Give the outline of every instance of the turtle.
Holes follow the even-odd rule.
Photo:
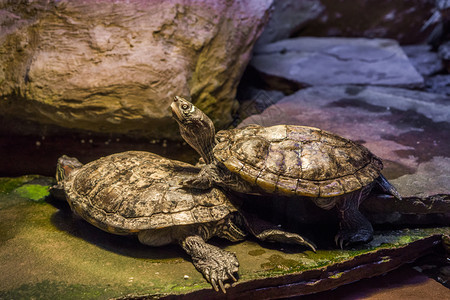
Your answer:
[[[278,125],[267,127],[252,124],[245,127],[223,130],[215,133],[214,125],[208,116],[189,101],[179,96],[175,96],[171,106],[173,118],[177,121],[182,138],[200,154],[203,166],[198,175],[184,181],[183,185],[199,189],[220,186],[239,193],[271,195],[280,195],[312,200],[316,205],[324,209],[337,208],[340,228],[335,236],[335,242],[342,249],[347,246],[370,241],[373,237],[373,229],[371,224],[359,210],[359,205],[369,194],[374,187],[380,187],[384,193],[402,199],[395,188],[381,173],[383,166],[382,161],[365,147],[350,140],[327,131],[312,127],[295,125]]]
[[[138,151],[128,151],[110,155],[83,165],[78,159],[64,155],[58,159],[56,176],[57,184],[51,191],[57,197],[63,195],[74,213],[93,225],[109,233],[121,235],[136,235],[141,243],[151,246],[161,246],[176,242],[189,254],[196,269],[201,273],[217,292],[219,288],[225,293],[224,281],[237,281],[234,275],[238,270],[239,264],[235,254],[205,242],[213,236],[222,237],[234,242],[243,240],[248,233],[253,233],[259,240],[305,245],[315,251],[315,246],[297,234],[287,232],[250,214],[244,216],[223,191],[217,188],[211,188],[203,190],[190,190],[179,185],[180,180],[186,176],[192,176],[198,173],[200,169],[182,161],[171,160],[150,152]]]

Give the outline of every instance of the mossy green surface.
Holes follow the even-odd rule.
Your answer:
[[[73,215],[65,202],[35,202],[26,196],[35,197],[45,194],[39,187],[37,192],[18,192],[22,186],[27,190],[37,182],[41,182],[40,187],[49,188],[41,183],[49,181],[32,178],[0,179],[5,187],[0,194],[0,299],[106,299],[131,294],[138,295],[179,294],[211,287],[191,263],[188,256],[177,245],[155,248],[140,244],[135,237],[118,236],[106,233],[94,227]],[[301,247],[291,247],[285,250],[282,245],[273,245],[261,244],[252,239],[235,244],[217,239],[211,240],[212,243],[235,253],[240,263],[239,282],[289,274],[314,269],[349,260],[356,256],[381,249],[394,248],[431,235],[448,232],[448,228],[430,228],[428,229],[407,229],[377,233],[374,239],[367,247],[350,250],[318,250],[316,254]]]
[[[0,178],[0,193],[3,194],[7,194],[11,192],[25,183],[33,180],[34,179],[38,178],[38,176],[36,175],[30,175],[26,176],[11,178]]]
[[[37,202],[42,201],[49,195],[49,188],[48,186],[44,186],[37,184],[25,184],[15,189],[14,192],[21,197],[29,199]]]

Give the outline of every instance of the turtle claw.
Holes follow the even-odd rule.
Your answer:
[[[335,237],[335,242],[338,247],[343,250],[343,249],[348,247],[348,246],[356,244],[360,244],[368,242],[373,239],[373,231],[371,230],[365,230],[351,231],[345,230],[347,231],[340,231]]]
[[[311,242],[299,235],[300,234],[293,233],[278,229],[273,229],[271,228],[260,233],[255,235],[257,238],[263,241],[276,242],[291,244],[301,245],[309,247],[314,252],[316,252],[316,246]]]
[[[216,292],[217,292],[219,291],[215,278],[211,277],[210,280],[210,282]]]
[[[233,280],[233,282],[237,282],[237,279],[233,276],[232,271],[231,273],[228,269],[227,272],[227,274],[229,278]]]
[[[335,237],[335,243],[342,251],[344,248],[344,238],[343,240],[339,234],[338,233]],[[347,244],[349,243],[345,243],[345,246],[349,245]]]
[[[221,290],[225,295],[226,291],[223,283],[222,280],[220,280],[218,282]]]

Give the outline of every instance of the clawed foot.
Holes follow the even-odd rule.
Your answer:
[[[202,190],[207,189],[211,187],[211,182],[203,177],[195,176],[195,177],[182,180],[179,184],[183,187],[185,188],[200,189]]]
[[[273,242],[278,242],[282,243],[291,244],[303,245],[309,247],[314,252],[316,252],[316,246],[311,242],[307,240],[298,234],[276,229],[268,229],[257,235],[257,237],[261,240],[263,240]]]
[[[232,280],[233,282],[237,281],[236,277],[232,274],[237,273],[239,266],[239,262],[234,254],[220,249],[216,249],[215,253],[203,260],[199,259],[199,260],[194,259],[194,264],[197,269],[203,274],[207,281],[211,284],[215,291],[219,291],[219,287],[222,292],[226,293],[225,287],[229,285],[224,283],[224,282]]]
[[[371,241],[373,237],[373,231],[369,230],[349,231],[351,230],[341,230],[335,237],[335,241],[336,245],[340,247],[340,249],[342,249],[346,248],[351,245],[365,243]]]

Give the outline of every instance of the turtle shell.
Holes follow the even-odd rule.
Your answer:
[[[73,211],[92,224],[108,232],[119,234],[128,234],[150,229],[160,229],[172,226],[205,223],[221,220],[236,210],[222,191],[214,188],[202,191],[198,190],[188,190],[181,187],[179,183],[184,176],[192,176],[197,174],[199,169],[182,162],[167,159],[152,153],[136,151],[129,151],[104,157],[89,163],[71,173],[64,183],[66,197]]]
[[[288,125],[280,125],[269,127],[262,127],[258,125],[251,125],[244,128],[220,131],[217,135],[218,143],[214,149],[215,158],[222,163],[232,172],[239,175],[244,180],[270,193],[315,197],[333,197],[352,192],[372,183],[380,174],[382,167],[382,162],[366,148],[354,142],[326,131],[311,127]]]

